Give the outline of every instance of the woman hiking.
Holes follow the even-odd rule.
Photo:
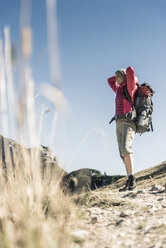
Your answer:
[[[128,178],[125,186],[118,191],[132,190],[136,187],[136,183],[134,175],[134,170],[132,150],[132,143],[135,136],[136,130],[136,126],[133,120],[136,115],[132,109],[130,102],[124,97],[125,92],[126,88],[131,98],[132,103],[134,104],[134,95],[137,89],[137,85],[136,84],[138,80],[136,79],[134,70],[131,66],[126,69],[117,70],[114,76],[108,79],[108,82],[113,91],[116,93],[116,98],[115,102],[116,104],[116,108],[115,115],[110,122],[111,123],[114,119],[116,122],[116,131],[117,139],[119,150],[120,155],[125,165]]]

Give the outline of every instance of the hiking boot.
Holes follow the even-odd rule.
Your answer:
[[[123,188],[119,189],[119,192],[127,191],[127,190],[131,191],[135,189],[136,187],[136,181],[134,176],[132,175],[130,175],[127,180],[126,183],[126,184]]]
[[[134,190],[136,187],[136,181],[134,176],[132,175],[130,175],[129,178],[129,183],[128,190]]]

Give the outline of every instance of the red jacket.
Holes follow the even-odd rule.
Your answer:
[[[108,79],[108,82],[110,86],[116,94],[116,115],[127,114],[125,113],[132,112],[132,108],[128,100],[124,99],[124,89],[126,84],[127,84],[127,88],[130,95],[133,103],[134,103],[134,95],[137,88],[136,83],[138,83],[136,79],[135,78],[135,73],[133,68],[132,67],[128,67],[126,71],[126,78],[127,80],[119,86],[116,81],[116,77],[114,76]]]

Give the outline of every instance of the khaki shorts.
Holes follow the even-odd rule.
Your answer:
[[[119,152],[122,159],[124,159],[124,158],[127,154],[131,154],[132,152],[132,143],[136,133],[136,127],[135,123],[129,120],[123,119],[125,120],[117,120],[116,123],[116,128],[117,140],[119,148]]]

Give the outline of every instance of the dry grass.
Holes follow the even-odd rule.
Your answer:
[[[55,176],[51,168],[46,169],[44,179],[42,177],[40,160],[33,161],[38,154],[28,155],[28,152],[23,152],[21,146],[14,150],[11,160],[10,147],[6,142],[2,150],[1,134],[0,136],[0,247],[9,248],[46,248],[70,247],[73,241],[69,233],[69,229],[76,223],[77,217],[77,212],[74,204],[71,199],[63,194],[59,186],[60,182],[60,177]],[[29,146],[38,146],[41,142],[41,134],[43,131],[43,117],[46,112],[46,104],[51,105],[53,110],[51,123],[46,122],[50,128],[46,137],[50,145],[54,143],[55,135],[57,131],[57,122],[59,116],[65,113],[65,99],[62,92],[58,89],[60,80],[57,68],[59,68],[58,59],[55,61],[56,54],[58,54],[58,47],[54,46],[56,42],[57,35],[54,33],[56,29],[55,27],[56,19],[53,12],[54,8],[51,3],[51,14],[49,1],[47,1],[48,15],[48,26],[50,34],[48,47],[50,60],[51,84],[40,84],[38,88],[34,79],[30,61],[32,44],[32,28],[29,24],[24,22],[24,17],[29,16],[30,8],[25,4],[21,5],[21,23],[20,27],[21,39],[21,48],[18,66],[14,71],[19,71],[18,80],[15,85],[15,75],[13,70],[10,31],[9,27],[4,28],[4,41],[0,37],[0,76],[1,82],[0,86],[1,104],[1,129],[0,131],[2,135],[10,138],[14,136],[20,143]],[[46,98],[39,109],[36,105],[36,92]],[[4,159],[7,165],[7,175],[3,168]],[[14,171],[11,165],[14,159]],[[3,156],[3,151],[5,154],[5,159]],[[59,173],[57,168],[57,175]]]
[[[71,227],[72,223],[76,223],[77,215],[76,209],[71,199],[63,194],[59,187],[59,183],[56,177],[42,179],[39,166],[31,166],[31,169],[27,163],[27,166],[22,168],[15,173],[15,177],[11,176],[8,176],[7,182],[1,169],[0,182],[0,247],[16,247],[25,248],[36,247],[40,248],[57,247],[63,248],[70,247],[72,240],[71,236],[68,234]]]
[[[79,196],[75,197],[75,202],[80,205],[88,207],[98,207],[104,209],[105,209],[117,206],[121,206],[125,205],[125,201],[121,199],[113,197],[111,197],[105,192],[95,191],[97,192],[92,191],[94,192],[88,192]]]

